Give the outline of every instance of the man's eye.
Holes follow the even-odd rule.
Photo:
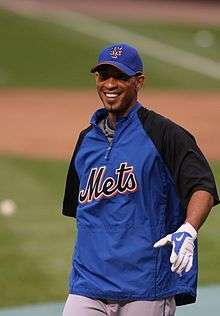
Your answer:
[[[126,81],[129,80],[130,77],[128,75],[124,74],[118,74],[117,77],[118,80]]]
[[[101,80],[105,80],[109,78],[111,76],[107,73],[99,73],[100,78]]]
[[[112,77],[113,78],[117,79],[118,80],[126,81],[129,80],[130,77],[127,75],[123,73],[119,73],[113,74],[114,73],[109,74],[111,73],[100,72],[99,75],[101,80],[106,80]]]

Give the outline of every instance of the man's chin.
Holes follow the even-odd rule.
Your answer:
[[[104,105],[107,110],[108,111],[112,113],[116,113],[120,111],[120,106],[116,104],[112,103],[112,104],[109,103]]]
[[[110,112],[112,115],[119,116],[123,116],[124,115],[124,111],[122,109],[118,108],[117,108],[111,107],[113,108],[106,108],[109,114]]]

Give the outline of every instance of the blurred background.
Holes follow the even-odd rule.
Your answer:
[[[87,126],[92,113],[101,104],[96,94],[93,75],[89,71],[96,62],[97,56],[101,48],[110,43],[117,42],[126,42],[137,47],[144,61],[145,67],[146,83],[139,100],[146,106],[176,121],[195,135],[199,146],[209,160],[219,189],[220,183],[220,123],[220,1],[210,1],[122,0],[118,1],[92,0],[76,1],[66,0],[0,0],[0,183],[0,316],[21,315],[36,315],[40,316],[61,315],[63,304],[68,292],[68,278],[75,235],[75,226],[72,220],[61,216],[60,212],[67,169],[74,145],[80,130]],[[218,205],[212,212],[200,232],[200,253],[199,294],[197,304],[178,308],[177,315],[217,315],[217,303],[220,293],[220,253],[219,249],[220,231],[220,208]]]

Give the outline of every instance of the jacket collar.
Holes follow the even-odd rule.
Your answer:
[[[97,126],[101,119],[103,119],[108,116],[108,111],[104,108],[100,108],[102,109],[99,109],[93,114],[91,119],[90,124]],[[142,105],[138,102],[136,102],[136,103],[131,109],[125,117],[118,117],[117,121],[124,120],[128,119],[133,118],[133,117],[137,111]]]

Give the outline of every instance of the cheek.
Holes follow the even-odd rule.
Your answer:
[[[127,86],[127,92],[126,90],[127,93],[126,94],[131,97],[136,95],[138,90],[136,84],[134,84],[130,85],[128,88]]]
[[[96,90],[99,96],[101,96],[102,88],[98,83],[96,86]]]
[[[99,90],[100,88],[100,84],[96,82],[96,89]]]

